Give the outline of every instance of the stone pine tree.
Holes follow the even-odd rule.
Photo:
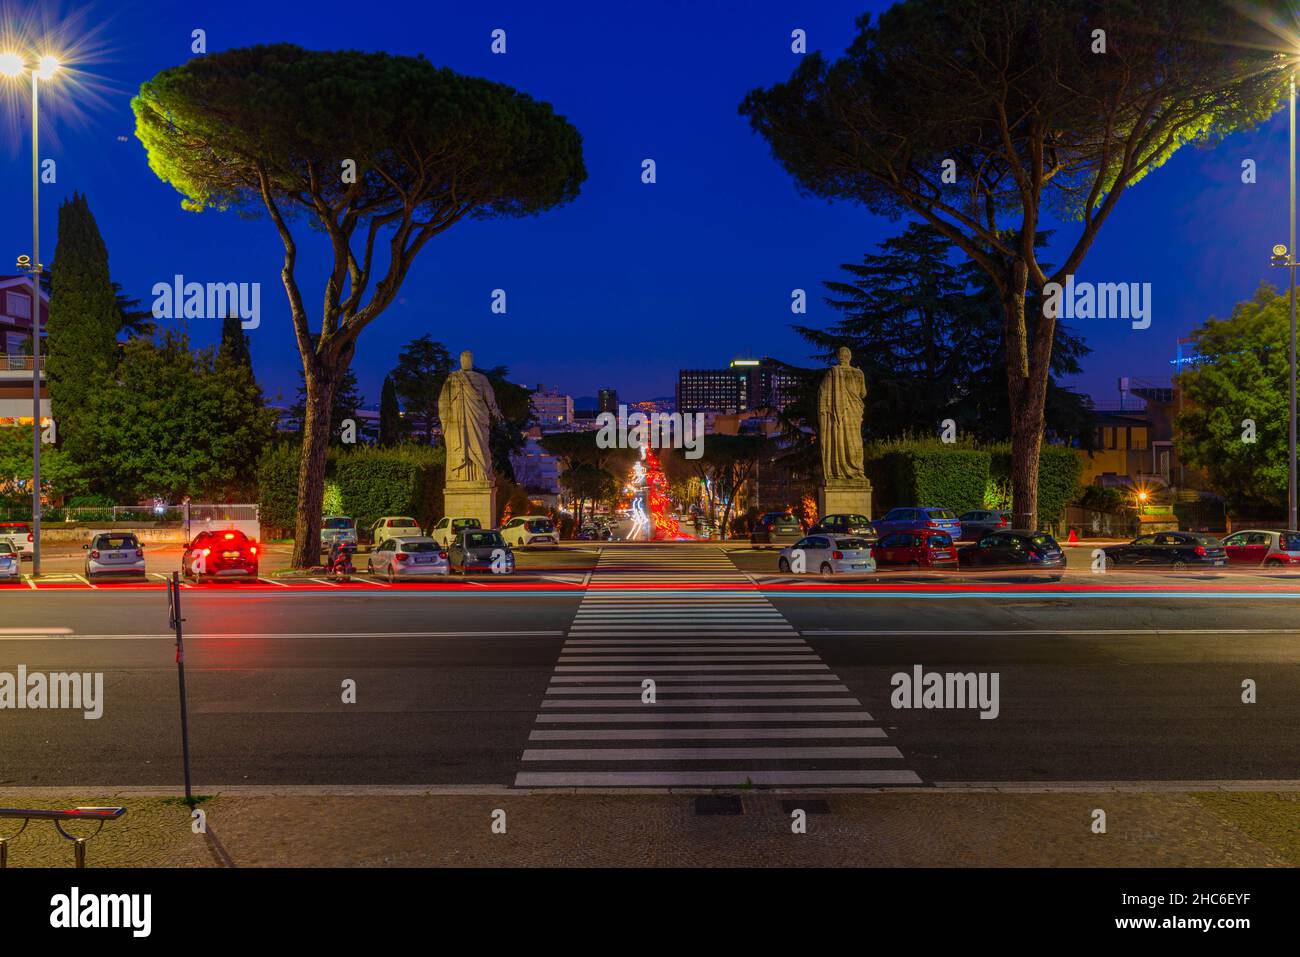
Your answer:
[[[855,202],[880,215],[912,215],[936,228],[987,274],[999,294],[1012,449],[1013,508],[1018,526],[1036,527],[1038,466],[1055,339],[1055,315],[1043,315],[1036,327],[1025,318],[1028,295],[1078,272],[1098,233],[1126,192],[1186,143],[1209,143],[1233,131],[1257,125],[1273,113],[1295,63],[1293,32],[1273,25],[1291,22],[1290,6],[1277,0],[1253,4],[1190,0],[901,0],[877,18],[860,17],[858,35],[841,58],[830,63],[817,52],[801,58],[789,81],[751,92],[740,107],[803,192]],[[1070,225],[1053,236],[1058,265],[1049,271],[1039,259],[1034,240],[1050,216]]]
[[[51,408],[63,447],[73,461],[80,461],[79,451],[87,447],[83,424],[91,392],[105,386],[117,361],[117,335],[121,324],[116,291],[110,278],[107,249],[84,195],[76,194],[60,205],[55,251],[52,266],[51,297],[45,347]]]
[[[385,376],[381,392],[379,415],[379,446],[391,447],[401,441],[403,434],[401,411],[392,375]]]
[[[144,83],[132,104],[151,170],[182,193],[184,208],[266,213],[283,244],[282,278],[305,381],[306,393],[293,563],[301,568],[316,563],[332,409],[335,395],[353,359],[361,332],[394,302],[417,255],[434,238],[464,219],[528,216],[574,200],[586,175],[579,132],[547,104],[499,83],[463,76],[419,58],[353,51],[325,52],[280,43],[212,53],[166,70]],[[304,222],[325,237],[326,254],[304,272],[324,275],[323,288],[303,290],[298,258],[308,256],[293,228]],[[306,303],[322,303],[316,330]]]

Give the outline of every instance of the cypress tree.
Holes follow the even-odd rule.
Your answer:
[[[248,337],[241,325],[239,317],[227,317],[223,319],[221,340],[218,352],[218,365],[241,366],[251,371],[252,367],[250,347]]]
[[[84,195],[76,194],[60,205],[46,343],[46,369],[52,409],[65,450],[79,464],[84,457],[77,451],[88,448],[88,439],[82,427],[92,392],[105,387],[117,362],[118,350],[116,338],[121,324],[115,290],[110,278],[107,249]]]
[[[388,375],[384,380],[381,394],[379,428],[379,445],[384,446],[391,446],[396,444],[400,441],[402,432],[402,423],[395,385],[392,376]]]

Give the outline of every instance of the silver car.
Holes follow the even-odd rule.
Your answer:
[[[876,571],[876,564],[871,549],[871,543],[862,537],[817,534],[806,536],[779,551],[778,568],[783,574],[818,573],[825,577],[837,574],[868,574]]]
[[[146,567],[143,549],[137,537],[130,533],[100,533],[95,535],[91,543],[82,547],[88,551],[84,568],[86,580],[108,575],[145,577]]]
[[[321,551],[327,551],[334,542],[355,546],[358,544],[357,532],[355,522],[351,517],[343,516],[328,516],[323,519],[320,535]]]
[[[7,539],[0,538],[0,580],[17,581],[20,577],[20,554]]]
[[[387,538],[372,550],[367,559],[367,570],[372,574],[376,574],[391,582],[403,578],[421,578],[438,575],[448,575],[450,570],[447,553],[434,538],[423,536]]]

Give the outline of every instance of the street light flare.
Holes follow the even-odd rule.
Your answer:
[[[22,57],[15,53],[9,52],[0,54],[0,74],[10,77],[16,77],[21,75],[24,69],[24,65]]]
[[[60,67],[60,62],[57,57],[50,55],[45,55],[40,58],[38,63],[37,74],[40,79],[45,80],[51,79]]]

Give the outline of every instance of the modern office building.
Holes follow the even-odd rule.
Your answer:
[[[559,393],[558,388],[539,385],[531,398],[533,412],[537,424],[545,431],[557,431],[570,429],[574,420],[574,401],[572,396]]]
[[[803,379],[801,370],[774,359],[737,358],[732,360],[727,369],[685,369],[680,371],[676,395],[677,412],[716,412],[724,414],[734,414],[760,409],[783,409],[796,398]]]

